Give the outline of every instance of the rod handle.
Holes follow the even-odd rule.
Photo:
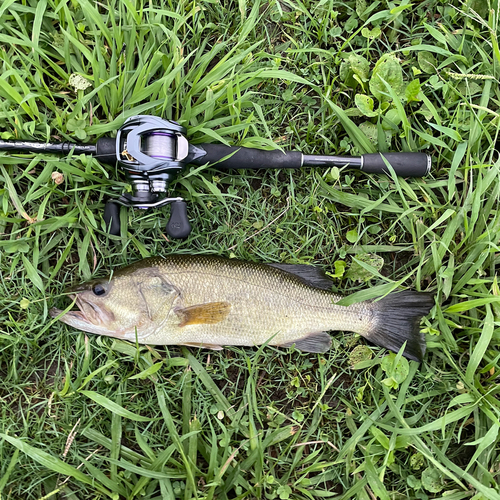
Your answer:
[[[204,150],[206,154],[189,162],[196,165],[214,164],[215,169],[222,170],[244,169],[291,168],[297,169],[302,166],[302,153],[294,151],[283,152],[279,150],[262,150],[253,148],[237,147],[231,147],[219,144],[201,144],[195,146]]]
[[[379,173],[390,174],[384,159],[391,165],[397,175],[403,177],[421,177],[426,175],[430,172],[431,166],[431,157],[424,153],[415,153],[392,152],[388,153],[375,153],[362,155],[362,164],[360,168],[362,171],[370,173]]]

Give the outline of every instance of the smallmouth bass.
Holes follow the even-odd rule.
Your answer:
[[[425,352],[425,337],[419,330],[420,319],[429,313],[434,304],[433,295],[411,291],[395,292],[377,301],[367,301],[345,306],[335,305],[342,297],[330,291],[332,282],[316,267],[304,265],[259,264],[214,256],[194,255],[171,255],[165,258],[155,257],[146,259],[116,271],[111,277],[93,280],[68,290],[80,310],[67,312],[59,320],[79,330],[146,344],[185,345],[221,350],[223,345],[256,346],[267,342],[271,346],[292,347],[309,352],[326,352],[331,346],[331,337],[327,332],[331,330],[356,332],[373,343],[397,352],[406,341],[404,355],[410,359],[421,360]],[[53,318],[58,317],[64,311],[54,308],[49,312]]]

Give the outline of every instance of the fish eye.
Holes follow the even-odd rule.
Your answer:
[[[92,288],[93,293],[98,296],[101,296],[105,294],[106,293],[106,289],[103,285],[98,283],[99,284],[95,284]]]

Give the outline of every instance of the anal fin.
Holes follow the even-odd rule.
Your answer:
[[[179,326],[182,327],[189,325],[200,324],[215,324],[224,320],[228,315],[231,308],[231,304],[227,302],[212,302],[210,303],[200,304],[183,308],[176,309],[175,312],[179,316],[180,320]]]
[[[330,348],[331,344],[331,339],[330,335],[326,332],[318,332],[309,334],[303,337],[287,343],[279,345],[279,347],[290,348],[293,344],[298,349],[305,352],[318,353],[324,353]]]

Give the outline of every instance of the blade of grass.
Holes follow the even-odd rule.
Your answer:
[[[70,476],[83,483],[93,485],[97,490],[106,495],[110,494],[106,489],[96,482],[94,478],[88,476],[74,467],[53,456],[42,450],[32,446],[21,440],[12,436],[0,433],[0,438],[10,443],[16,448],[43,466],[65,477]]]
[[[473,384],[474,377],[477,370],[491,341],[494,330],[494,325],[492,309],[488,302],[486,305],[486,315],[480,338],[479,339],[470,358],[465,375],[465,379],[469,384]]]
[[[141,422],[149,422],[153,419],[139,415],[138,415],[122,407],[122,406],[100,394],[94,391],[84,390],[78,391],[99,405],[110,411],[112,413],[131,420]]]

